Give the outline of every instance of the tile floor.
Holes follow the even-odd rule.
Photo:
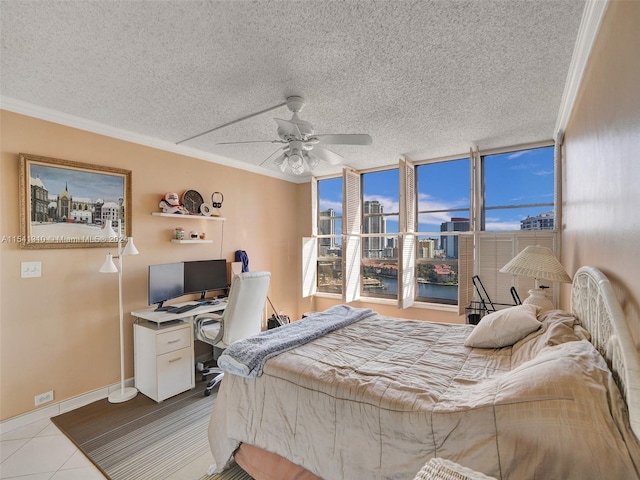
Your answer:
[[[44,419],[33,422],[0,435],[0,479],[41,480],[105,480],[104,476],[49,419]]]

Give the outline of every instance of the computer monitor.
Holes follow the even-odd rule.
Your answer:
[[[213,260],[189,261],[184,262],[184,294],[200,294],[203,300],[207,291],[225,290],[228,286],[226,260],[222,259],[217,259]]]
[[[168,300],[184,295],[184,262],[165,264],[149,265],[148,278],[148,304],[151,305],[157,304],[156,311],[167,310],[163,307],[163,303]]]

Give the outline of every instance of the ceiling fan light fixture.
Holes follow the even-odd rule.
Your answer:
[[[286,160],[285,156],[282,156],[274,160],[274,164],[279,167],[280,170],[284,173],[286,169],[287,165],[285,161]]]
[[[304,153],[304,158],[309,166],[312,170],[316,168],[319,164],[319,159],[315,157],[305,154]]]
[[[292,152],[287,158],[287,162],[292,172],[296,175],[301,175],[304,171],[304,163],[302,155],[296,151]]]

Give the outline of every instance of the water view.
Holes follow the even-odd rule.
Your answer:
[[[457,285],[418,283],[418,289],[417,296],[425,298],[434,298],[455,301],[457,302],[458,289]],[[386,288],[381,292],[387,295],[392,295],[396,296],[398,292],[398,283],[396,278],[387,278],[383,277],[379,279]]]

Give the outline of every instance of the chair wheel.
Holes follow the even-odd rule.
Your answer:
[[[205,395],[207,397],[211,395],[211,391],[208,389],[207,388],[204,392],[204,397]]]

